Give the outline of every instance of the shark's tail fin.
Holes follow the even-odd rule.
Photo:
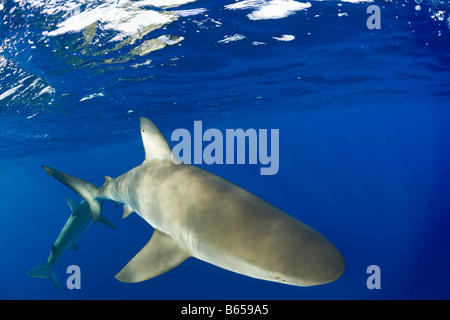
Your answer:
[[[61,288],[57,279],[53,271],[53,265],[47,262],[44,263],[38,266],[27,272],[27,274],[31,279],[31,277],[42,278],[49,278],[52,282],[57,288],[59,291]]]
[[[98,196],[98,188],[94,185],[81,179],[74,177],[44,165],[41,167],[47,172],[49,176],[52,176],[76,192],[88,202],[91,211],[92,217],[94,222],[101,221],[101,217],[102,207],[103,201],[97,198]]]

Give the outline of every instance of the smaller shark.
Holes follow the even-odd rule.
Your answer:
[[[78,203],[67,197],[67,201],[71,209],[72,213],[59,235],[51,249],[47,262],[43,263],[27,272],[28,277],[45,278],[49,278],[58,289],[61,288],[57,279],[53,271],[53,267],[56,262],[60,260],[62,255],[69,249],[77,250],[78,240],[91,224],[93,222],[89,204],[84,200]],[[104,216],[102,215],[99,221],[115,230],[115,226]]]

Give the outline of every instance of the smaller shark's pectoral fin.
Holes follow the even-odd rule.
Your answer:
[[[114,277],[120,281],[130,283],[134,283],[144,281],[153,278],[170,270],[177,266],[185,260],[190,257],[189,253],[178,245],[170,236],[156,229],[155,228],[152,238],[130,262]]]

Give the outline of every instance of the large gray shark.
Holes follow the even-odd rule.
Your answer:
[[[58,289],[60,289],[59,283],[53,271],[53,267],[56,262],[60,260],[62,255],[69,249],[77,249],[78,245],[78,241],[91,224],[93,220],[89,206],[87,202],[83,200],[79,204],[67,197],[67,200],[72,212],[70,216],[51,249],[47,262],[40,265],[27,272],[28,277],[49,278]],[[104,216],[100,216],[99,221],[114,229],[115,229],[114,225]]]
[[[142,164],[114,179],[105,176],[105,184],[99,188],[90,183],[43,165],[47,173],[64,183],[83,197],[89,204],[95,222],[101,217],[102,201],[105,199],[124,204],[124,217],[134,211],[156,229],[150,240],[142,249],[115,277],[122,282],[139,282],[155,277],[172,269],[191,256],[222,268],[254,278],[301,286],[309,286],[332,282],[341,276],[345,267],[344,257],[324,236],[303,223],[242,188],[218,176],[194,166],[185,164],[174,165],[172,152],[166,140],[157,127],[149,119],[141,118],[140,122],[142,139],[145,151],[145,159]]]

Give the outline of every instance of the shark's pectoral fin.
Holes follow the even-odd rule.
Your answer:
[[[141,282],[153,278],[170,270],[177,266],[185,260],[190,257],[189,253],[178,245],[170,236],[156,229],[155,228],[152,238],[130,262],[114,277],[120,281],[130,283]]]

